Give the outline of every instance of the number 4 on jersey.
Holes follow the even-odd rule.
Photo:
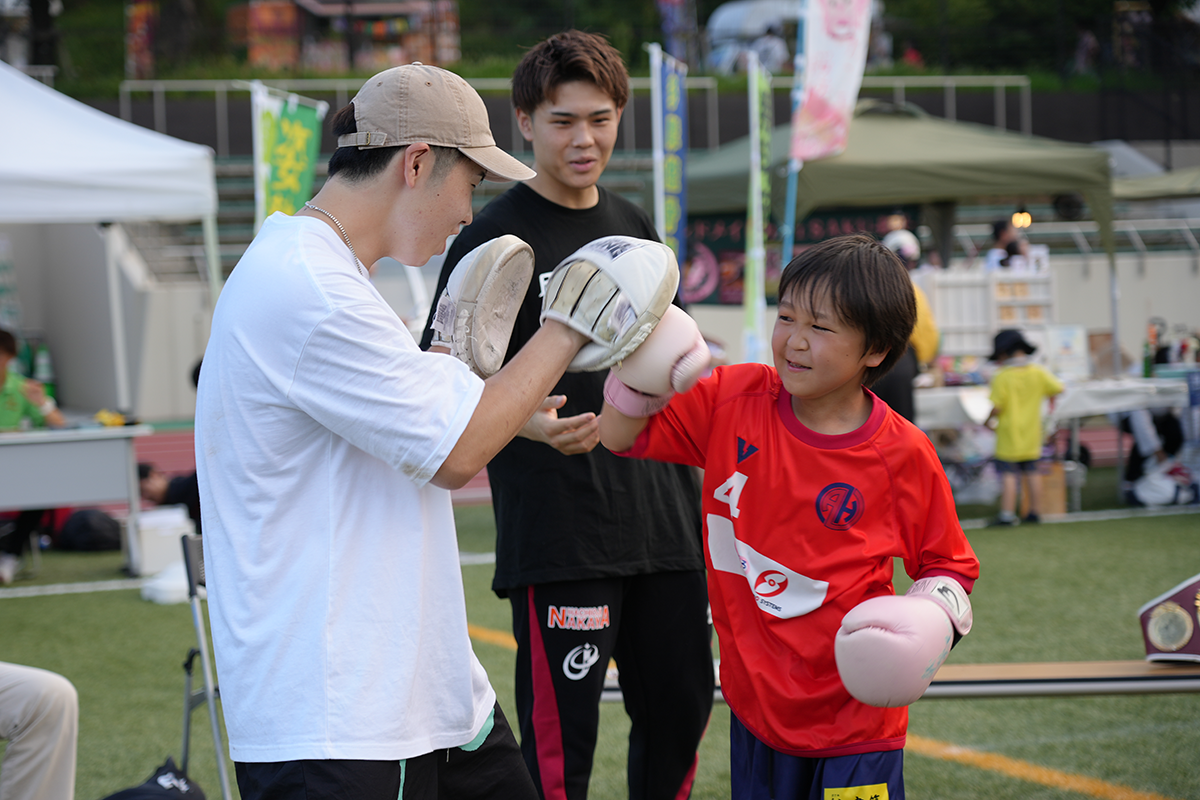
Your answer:
[[[714,498],[718,501],[726,503],[730,506],[730,516],[736,519],[739,515],[738,501],[741,493],[748,479],[746,475],[736,472],[714,491]]]

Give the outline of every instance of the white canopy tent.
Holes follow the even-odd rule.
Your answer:
[[[76,101],[0,62],[0,223],[17,231],[50,223],[114,223],[136,221],[179,221],[202,220],[210,294],[214,302],[220,286],[220,267],[216,227],[217,196],[213,152],[207,147],[179,140],[120,120]],[[132,409],[120,275],[112,237],[106,238],[107,288],[118,408]],[[93,264],[79,263],[55,267],[77,273],[93,270]],[[59,281],[54,290],[70,289],[71,281]],[[43,242],[55,236],[29,237]]]

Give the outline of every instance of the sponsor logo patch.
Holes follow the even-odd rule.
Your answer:
[[[740,465],[744,460],[758,451],[757,447],[748,443],[739,436],[737,440],[738,446],[738,450],[737,463]]]
[[[821,522],[827,527],[834,530],[847,530],[854,526],[861,518],[865,510],[865,505],[862,494],[853,486],[843,483],[834,483],[825,487],[818,496],[816,502],[816,513]]]
[[[759,574],[755,582],[754,589],[755,594],[761,598],[773,597],[780,594],[786,590],[789,581],[785,574],[777,570],[769,570]],[[743,560],[743,569],[747,565]]]
[[[574,648],[568,652],[563,661],[563,672],[568,679],[577,681],[586,676],[590,669],[600,658],[598,648],[590,643],[585,643]]]
[[[610,611],[608,605],[593,607],[560,607],[551,605],[548,609],[547,627],[569,630],[600,630],[610,626]]]

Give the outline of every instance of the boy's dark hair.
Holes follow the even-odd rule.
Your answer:
[[[1004,218],[996,219],[992,224],[992,237],[993,241],[998,241],[1001,235],[1012,226],[1011,220]]]
[[[18,349],[15,336],[10,332],[0,328],[0,352],[11,357],[16,357],[18,353]]]
[[[514,107],[530,115],[542,103],[555,94],[559,84],[575,81],[590,82],[612,99],[618,110],[626,105],[629,95],[629,76],[620,53],[602,35],[575,30],[568,30],[545,39],[527,52],[515,70],[512,79],[512,99]]]
[[[339,147],[333,152],[328,165],[328,178],[340,174],[342,180],[353,183],[369,179],[383,172],[395,157],[406,150],[407,145],[392,147],[380,147],[361,150],[354,146]],[[430,145],[437,159],[430,177],[436,183],[444,179],[466,157],[456,148]],[[358,132],[353,101],[335,113],[330,123],[334,140],[341,135]]]
[[[863,332],[865,353],[887,352],[879,366],[867,368],[862,382],[869,387],[885,375],[905,352],[916,318],[916,302],[912,282],[898,256],[870,235],[853,234],[826,240],[805,250],[788,264],[781,277],[777,296],[812,309],[819,298],[827,293],[830,305],[842,321]]]

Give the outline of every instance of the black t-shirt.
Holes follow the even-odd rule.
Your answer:
[[[566,456],[545,444],[519,437],[506,446],[487,466],[497,527],[497,564],[492,588],[502,596],[516,587],[566,580],[703,569],[699,487],[691,467],[616,457],[600,445],[588,454]],[[448,252],[434,297],[439,297],[455,264],[476,245],[505,234],[514,234],[531,245],[535,255],[534,277],[515,324],[506,361],[540,328],[540,277],[588,242],[611,234],[658,240],[652,221],[640,208],[601,187],[598,205],[588,209],[570,209],[551,202],[520,183],[489,203],[459,235]],[[552,392],[567,397],[560,418],[602,409],[605,372],[566,373]],[[427,324],[421,347],[427,348],[432,337]]]

